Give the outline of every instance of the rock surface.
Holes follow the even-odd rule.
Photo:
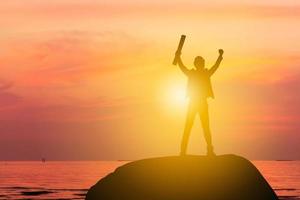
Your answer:
[[[86,197],[87,200],[277,200],[278,198],[270,186],[260,173],[251,162],[241,157],[233,155],[222,155],[213,157],[201,156],[180,156],[153,158],[131,162],[118,168],[112,173],[106,176],[93,186],[89,190]]]

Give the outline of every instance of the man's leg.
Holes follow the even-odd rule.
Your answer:
[[[207,102],[203,102],[201,105],[200,112],[199,111],[200,117],[200,118],[204,134],[205,139],[207,144],[207,154],[210,155],[215,155],[213,149],[211,134],[209,123],[209,119],[208,106]]]
[[[189,105],[186,120],[185,124],[184,133],[182,139],[181,146],[181,150],[180,155],[186,155],[187,146],[191,130],[197,110],[195,106],[194,106],[192,102],[189,103]]]

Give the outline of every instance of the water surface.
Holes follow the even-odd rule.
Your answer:
[[[37,161],[20,162],[10,161],[8,162],[0,161],[0,199],[83,199],[88,189],[102,177],[115,170],[117,167],[126,163],[125,161],[50,161],[45,163]],[[286,200],[300,200],[300,161],[252,161],[268,181],[280,198]]]

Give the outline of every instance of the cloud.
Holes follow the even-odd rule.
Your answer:
[[[21,37],[15,40],[10,41],[6,45],[7,50],[5,54],[1,56],[3,66],[10,71],[15,70],[19,72],[17,77],[22,84],[45,86],[49,84],[57,84],[61,86],[71,84],[76,84],[90,75],[102,75],[127,68],[135,65],[136,60],[147,50],[147,46],[144,42],[138,41],[132,37],[124,33],[101,32],[67,31],[68,32],[41,33],[31,35],[24,38]],[[127,55],[135,55],[135,58],[131,58]],[[132,63],[130,66],[128,63]]]
[[[240,108],[240,117],[237,121],[243,122],[244,126],[247,126],[246,129],[256,129],[264,130],[264,133],[268,133],[272,134],[275,130],[282,133],[289,133],[294,134],[300,130],[299,119],[300,121],[300,107],[299,103],[300,99],[300,73],[290,71],[287,73],[282,73],[281,79],[275,79],[272,81],[251,81],[251,78],[247,81],[239,83],[239,89],[243,88],[243,92],[239,92],[241,105],[235,105]]]
[[[263,18],[267,17],[278,18],[292,18],[299,17],[300,5],[283,4],[279,5],[265,4],[260,4],[251,2],[245,3],[229,1],[224,1],[217,4],[212,2],[196,1],[190,1],[186,2],[178,1],[165,1],[160,3],[149,1],[144,1],[140,2],[136,1],[130,1],[124,2],[112,1],[109,3],[101,1],[85,1],[81,2],[77,1],[66,1],[54,2],[50,1],[34,2],[27,3],[26,6],[18,1],[17,3],[4,4],[2,7],[6,9],[0,10],[3,15],[13,20],[15,19],[22,20],[22,17],[35,19],[35,21],[44,20],[58,20],[62,19],[66,21],[77,19],[76,20],[104,19],[127,20],[130,18],[136,20],[142,16],[144,18],[153,19],[170,18],[179,20],[181,16],[185,16],[184,18],[196,19],[198,17],[203,17],[219,19],[226,18]]]
[[[125,113],[121,111],[132,103],[125,99],[111,99],[103,97],[99,99],[79,100],[75,98],[71,98],[67,103],[61,103],[57,102],[45,103],[41,98],[41,101],[33,101],[29,102],[29,100],[22,101],[18,101],[20,98],[14,95],[6,93],[0,93],[0,107],[1,109],[0,120],[14,120],[31,122],[38,121],[45,121],[68,122],[87,122],[109,120],[116,119],[130,115],[130,113]],[[7,106],[15,103],[14,107]]]
[[[13,88],[13,82],[6,81],[2,80],[0,80],[0,92],[10,89],[12,86]]]
[[[0,92],[0,107],[1,109],[5,107],[14,105],[21,101],[22,99],[21,97],[12,93],[6,92]],[[5,114],[3,113],[1,114],[0,115],[3,115],[5,119]]]
[[[134,99],[130,100],[122,95],[119,87],[125,85],[121,83],[126,81],[126,72],[139,67],[144,61],[142,57],[149,51],[148,43],[143,42],[123,32],[113,32],[106,31],[100,32],[78,31],[60,31],[58,32],[44,32],[25,35],[17,38],[12,38],[3,45],[6,50],[0,57],[2,67],[0,70],[4,77],[9,77],[13,82],[8,82],[0,81],[0,103],[2,108],[2,113],[0,113],[0,119],[5,120],[46,121],[99,121],[113,119],[123,116],[128,116],[122,110],[134,104]],[[13,88],[13,92],[1,92]],[[123,79],[117,78],[122,75]],[[99,95],[104,95],[100,98],[99,99]],[[9,105],[16,104],[12,107]]]
[[[2,80],[0,80],[0,107],[1,109],[7,106],[10,106],[15,105],[23,99],[18,95],[14,94],[13,92],[9,91],[14,86],[13,82]]]

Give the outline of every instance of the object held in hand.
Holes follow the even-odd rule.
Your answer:
[[[223,49],[219,49],[219,54],[222,55],[223,55],[224,52]]]
[[[173,65],[176,65],[177,63],[177,58],[179,54],[180,56],[181,52],[186,36],[185,35],[181,35],[180,41],[175,55],[176,55],[173,61]]]

